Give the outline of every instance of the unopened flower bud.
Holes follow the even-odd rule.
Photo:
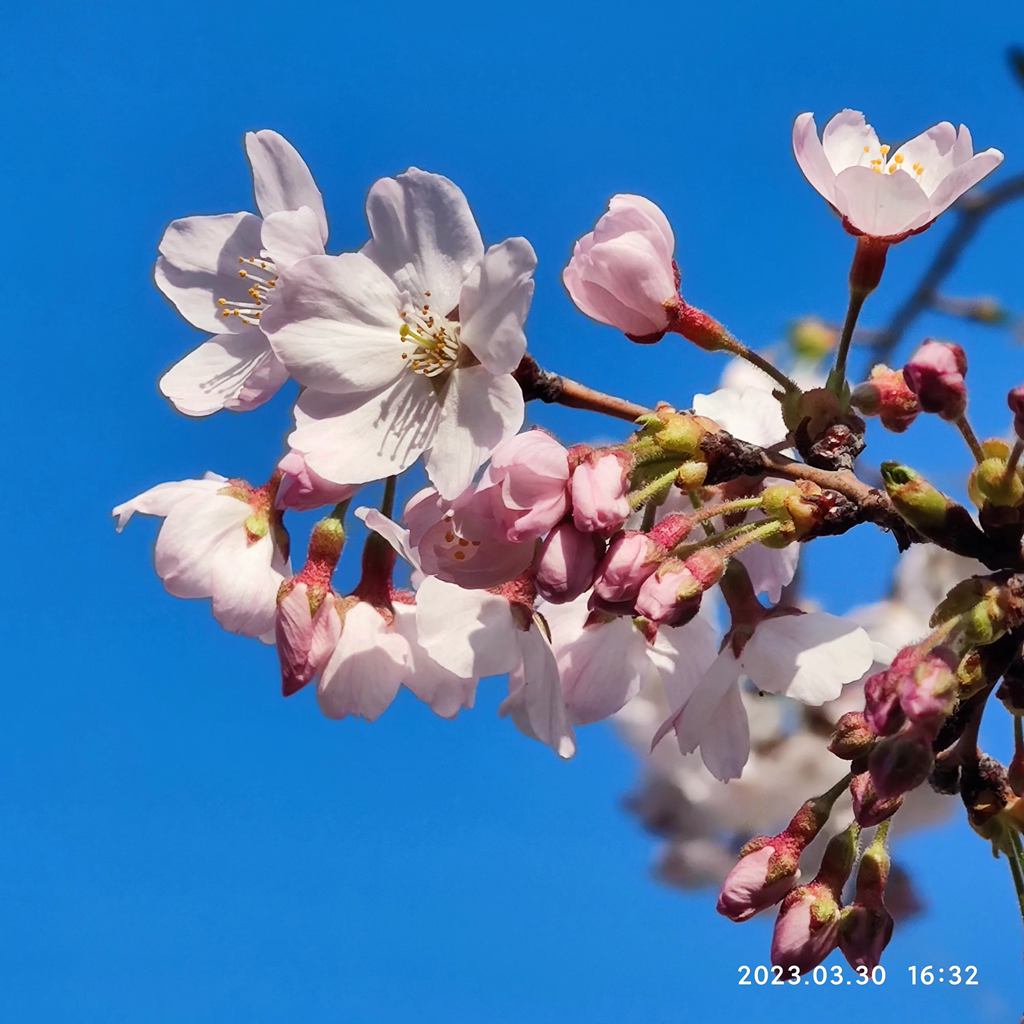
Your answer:
[[[654,572],[665,558],[665,549],[652,541],[647,534],[637,531],[626,531],[613,539],[606,554],[597,567],[591,606],[611,612],[631,614],[642,585]]]
[[[1014,417],[1013,424],[1015,433],[1018,438],[1024,440],[1024,385],[1020,385],[1010,390],[1007,396],[1007,403]]]
[[[587,533],[596,533],[608,538],[620,529],[630,514],[630,506],[628,498],[630,467],[628,456],[624,453],[611,450],[596,450],[576,466],[572,474],[570,485],[573,520],[578,530]]]
[[[555,527],[544,540],[540,551],[535,574],[535,581],[538,593],[547,601],[556,604],[572,601],[591,587],[599,559],[605,547],[600,538],[590,533],[582,533],[576,529],[573,523],[566,521]]]
[[[277,465],[282,474],[276,495],[275,505],[279,509],[292,509],[298,511],[308,511],[344,501],[351,497],[358,490],[358,485],[339,485],[331,482],[318,475],[308,464],[303,454],[293,450],[286,454]]]
[[[927,536],[931,536],[945,526],[953,508],[959,507],[934,487],[923,477],[910,467],[891,461],[882,463],[880,470],[884,486],[896,510],[902,518]]]
[[[637,444],[646,448],[653,444],[655,457],[678,457],[682,460],[702,461],[701,442],[707,434],[720,432],[721,428],[713,420],[690,413],[680,413],[668,408],[661,408],[641,419],[642,427]]]
[[[669,308],[678,300],[677,270],[673,259],[674,235],[666,216],[652,201],[640,196],[620,194],[610,200],[607,212],[598,220],[594,230],[577,241],[570,261],[563,273],[563,282],[574,302],[587,316],[615,327],[636,341],[658,341],[670,326]]]
[[[716,907],[717,912],[737,922],[742,922],[783,899],[792,888],[799,876],[799,851],[774,837],[763,841],[764,845],[750,848],[751,844],[744,848],[746,851],[727,876],[720,891]]]
[[[917,397],[907,385],[902,371],[879,364],[872,369],[869,380],[859,384],[852,390],[851,405],[864,415],[878,417],[885,428],[893,432],[902,433],[911,425],[921,410]]]
[[[958,660],[950,649],[939,647],[926,654],[912,670],[902,675],[899,680],[899,698],[901,707],[909,719],[931,735],[935,735],[942,724],[955,707],[959,693],[959,681],[956,674]]]
[[[886,736],[898,732],[906,719],[899,700],[899,680],[898,656],[894,663],[895,669],[884,670],[869,677],[864,683],[865,703],[865,717],[868,727],[878,736]]]
[[[843,715],[836,724],[828,749],[836,756],[844,760],[853,760],[867,755],[878,737],[869,725],[863,712],[850,711]]]
[[[641,586],[636,603],[636,612],[653,622],[671,626],[682,625],[691,620],[699,609],[702,594],[721,579],[726,561],[716,548],[704,548],[693,553],[684,561],[669,558]]]
[[[796,482],[770,485],[762,491],[762,507],[766,516],[781,523],[784,529],[774,537],[766,539],[765,543],[771,547],[784,546],[791,542],[803,539],[821,524],[825,508],[822,499],[823,491],[819,486],[809,481]]]
[[[924,412],[935,413],[947,420],[954,420],[960,417],[966,409],[967,395],[965,380],[967,365],[965,353],[961,347],[952,343],[942,342],[929,339],[924,342],[907,363],[903,371],[905,380],[909,388],[917,397]]]
[[[854,903],[841,913],[839,940],[840,949],[852,967],[873,970],[879,963],[883,952],[892,937],[894,921],[885,904],[884,900],[891,864],[885,845],[887,826],[883,826],[862,856],[857,875]]]
[[[1014,508],[1024,502],[1024,483],[1018,470],[1007,473],[1010,446],[1000,439],[988,439],[982,443],[982,451],[986,457],[973,468],[968,481],[968,492],[973,502],[979,507],[988,504],[1004,508]]]
[[[884,738],[873,748],[868,761],[869,772],[876,789],[882,798],[893,798],[914,790],[926,781],[933,765],[933,754],[929,737],[916,729],[910,729],[893,736]]]
[[[905,798],[901,795],[896,797],[882,797],[873,783],[870,773],[866,771],[854,776],[850,784],[855,819],[864,828],[876,826],[889,819],[900,809]]]

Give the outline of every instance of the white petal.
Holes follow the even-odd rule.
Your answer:
[[[227,495],[215,494],[199,494],[178,503],[170,510],[157,538],[155,553],[156,570],[170,594],[184,598],[199,598],[212,596],[214,557],[219,546],[233,535],[244,537],[244,523],[251,513],[249,504]]]
[[[703,762],[713,776],[723,782],[740,778],[750,755],[750,729],[748,717],[739,686],[735,685],[728,689],[709,720],[700,745],[700,751]]]
[[[878,138],[873,128],[865,122],[864,115],[857,111],[846,109],[835,115],[827,124],[823,132],[822,143],[823,152],[833,171],[837,175],[847,168],[867,163],[879,150]]]
[[[382,536],[399,555],[416,570],[421,571],[416,553],[409,544],[409,531],[404,529],[377,509],[364,507],[355,509],[355,516],[364,522],[367,528]]]
[[[462,341],[492,374],[511,374],[525,354],[526,341],[523,329],[534,291],[533,275],[537,261],[533,248],[525,238],[512,238],[489,248],[462,287],[459,302]]]
[[[955,160],[956,131],[950,122],[941,122],[907,142],[892,155],[891,166],[901,166],[905,173],[910,174],[930,197],[937,185],[953,168]],[[913,167],[918,163],[925,169],[918,175]]]
[[[482,239],[464,194],[448,178],[411,168],[403,174],[376,182],[368,195],[366,207],[372,238],[363,251],[416,300],[421,300],[428,291],[430,305],[445,316],[458,304],[462,284],[483,255]]]
[[[924,226],[932,219],[929,199],[919,185],[907,174],[901,171],[892,174],[876,172],[867,167],[850,167],[838,175],[836,182],[836,207],[843,216],[858,232],[880,238],[899,236]]]
[[[278,273],[283,272],[301,259],[310,256],[324,254],[324,245],[320,235],[320,226],[315,213],[307,205],[296,210],[282,211],[271,214],[264,219],[261,235],[262,245],[274,263]]]
[[[693,397],[693,409],[696,414],[710,418],[736,437],[744,441],[762,446],[774,445],[786,439],[787,430],[783,421],[780,403],[770,392],[759,388],[751,387],[742,389],[721,388],[710,394],[698,394]]]
[[[164,374],[159,383],[160,390],[180,412],[192,416],[206,416],[223,409],[238,409],[242,406],[241,396],[245,393],[248,399],[243,408],[253,408],[272,397],[288,377],[271,351],[269,344],[260,331],[254,330],[242,334],[218,335],[199,346],[179,361]],[[276,371],[268,382],[273,387],[252,387],[262,375],[266,375],[268,362],[273,364]]]
[[[525,632],[520,631],[518,638],[522,661],[509,675],[509,694],[499,709],[500,714],[510,716],[521,731],[547,745],[561,757],[567,759],[573,756],[576,748],[575,741],[560,683],[557,663],[550,647],[540,628],[535,625]]]
[[[255,329],[237,317],[223,315],[226,309],[251,301],[245,280],[239,277],[239,259],[259,257],[261,249],[261,219],[252,214],[242,212],[232,214],[192,217],[174,221],[166,229],[159,247],[160,257],[155,265],[154,276],[157,286],[191,324],[212,334],[247,332]],[[223,306],[218,302],[222,297],[228,301]]]
[[[753,544],[743,549],[736,556],[746,569],[755,593],[765,593],[773,604],[780,600],[783,588],[791,582],[795,575],[800,555],[800,544],[792,543],[781,549],[773,549],[760,544]]]
[[[115,525],[118,532],[122,531],[127,523],[135,513],[164,517],[180,502],[200,494],[209,495],[214,494],[225,486],[227,479],[216,474],[209,474],[204,479],[179,481],[162,483],[115,507],[111,512],[117,521]]]
[[[482,590],[467,590],[427,576],[417,592],[416,613],[419,642],[438,664],[462,678],[481,678],[508,672],[517,664],[519,657],[518,636],[520,632],[513,619],[507,599]]]
[[[815,707],[838,697],[844,685],[862,676],[873,662],[872,643],[864,629],[845,619],[823,613],[807,613],[771,617],[759,625],[739,656],[743,669],[757,688],[765,692],[782,694]]]
[[[585,724],[605,719],[618,711],[639,691],[643,672],[646,667],[646,641],[630,619],[618,618],[609,622],[592,625],[581,630],[572,642],[555,648],[565,699],[574,722]]]
[[[446,718],[451,718],[464,708],[473,708],[477,682],[477,678],[462,678],[439,665],[418,642],[417,618],[415,608],[409,605],[395,604],[395,630],[406,639],[410,647],[412,662],[411,671],[404,684],[421,700],[428,704],[437,715]]]
[[[702,608],[701,612],[686,625],[679,627],[661,627],[648,651],[648,657],[659,673],[670,708],[674,710],[681,708],[687,701],[718,657],[719,651],[719,635]]]
[[[737,684],[742,672],[740,664],[734,657],[730,648],[726,647],[718,656],[696,686],[686,701],[656,734],[653,742],[657,743],[666,732],[668,724],[675,729],[677,741],[680,751],[685,754],[690,753],[698,748],[709,728],[709,724],[719,704],[729,689]]]
[[[388,628],[380,614],[367,602],[360,602],[348,610],[345,615],[340,640],[324,669],[318,688],[318,700],[322,711],[327,717],[339,719],[349,715],[358,715],[370,721],[377,719],[393,701],[403,680],[412,670],[411,652],[405,638]]]
[[[834,188],[835,174],[824,153],[821,142],[818,136],[813,114],[805,113],[799,116],[794,123],[792,143],[795,157],[808,182],[830,203],[834,203]]]
[[[258,208],[265,218],[276,212],[309,207],[316,216],[321,242],[326,243],[328,235],[327,221],[321,194],[307,166],[293,146],[278,133],[270,130],[245,133],[245,149],[252,169],[255,197]]]
[[[340,394],[377,390],[395,380],[405,369],[401,337],[400,298],[394,285],[371,261],[358,254],[350,253],[337,256],[313,256],[299,261],[281,276],[272,302],[260,323],[278,357],[298,381],[321,392]]]
[[[1002,153],[995,149],[988,149],[974,156],[950,172],[944,180],[940,183],[931,197],[931,216],[936,217],[951,205],[966,192],[1000,165],[1004,158]]]
[[[250,544],[244,530],[233,530],[213,554],[213,563],[211,567],[213,614],[220,624],[229,631],[252,637],[259,637],[273,630],[276,610],[276,599],[284,576],[273,567],[273,542],[269,535]]]
[[[333,483],[357,484],[381,479],[407,469],[433,441],[440,415],[438,402],[426,378],[413,373],[404,373],[397,382],[375,393],[348,395],[329,395],[309,390],[302,393],[295,406],[296,428],[289,437],[290,446],[304,454],[308,465],[320,476]]]
[[[443,498],[454,499],[469,486],[477,470],[502,441],[514,435],[523,423],[524,403],[520,386],[509,374],[494,376],[481,365],[457,370],[451,376],[444,395],[440,418],[426,463],[428,476]]]

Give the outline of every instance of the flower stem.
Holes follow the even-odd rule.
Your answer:
[[[738,538],[759,530],[766,525],[766,521],[761,520],[756,522],[740,524],[717,533],[712,532],[702,539],[698,541],[678,545],[672,552],[674,556],[684,558],[698,550]],[[762,535],[766,532],[761,530]],[[772,520],[768,522],[776,522]]]
[[[736,356],[743,359],[766,374],[778,383],[786,393],[798,393],[802,390],[797,383],[770,361],[745,345],[731,334],[727,334],[721,341],[722,348]]]
[[[977,437],[967,419],[965,414],[961,414],[954,422],[964,438],[974,457],[977,463],[981,463],[985,458],[985,454]]]
[[[343,522],[349,506],[351,502],[351,497],[338,503],[332,510],[328,518],[334,519],[340,522]]]
[[[396,488],[397,476],[392,475],[385,479],[384,490],[380,508],[381,513],[389,518],[392,518]]]
[[[848,357],[858,318],[868,293],[857,290],[851,290],[849,302],[840,338],[838,343],[835,362],[829,377],[829,387],[836,395],[841,395],[846,381],[846,377]]]
[[[1015,443],[1013,448],[1007,461],[1006,467],[1002,481],[1003,486],[1007,486],[1018,466],[1022,455],[1024,455],[1024,441],[1018,439]]]
[[[1021,863],[1024,859],[1024,851],[1021,846],[1021,841],[1016,832],[1011,831],[1009,841],[1005,853],[1009,863],[1022,920],[1024,924],[1024,868]]]
[[[652,498],[665,491],[670,487],[676,479],[678,474],[678,466],[674,466],[669,471],[659,476],[641,488],[630,493],[629,498],[630,505],[634,510],[638,509]]]

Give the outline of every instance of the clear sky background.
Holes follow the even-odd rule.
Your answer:
[[[0,596],[6,641],[6,692],[0,735],[0,1018],[19,1021],[274,1022],[666,1022],[758,1012],[797,1024],[827,1013],[873,1013],[873,1020],[1009,1021],[1022,1005],[1022,939],[1005,862],[994,862],[962,822],[906,840],[899,852],[917,876],[930,912],[896,934],[885,991],[737,988],[737,965],[767,962],[770,919],[737,927],[714,915],[711,894],[679,895],[648,877],[654,844],[619,807],[637,767],[607,726],[582,730],[579,756],[566,765],[495,717],[503,683],[482,684],[477,711],[445,723],[406,693],[377,725],[321,719],[311,692],[281,701],[273,651],[218,631],[204,603],[171,600],[151,571],[152,522],[140,521],[116,538],[109,507],[157,482],[214,471],[263,479],[288,425],[288,394],[254,414],[193,421],[175,415],[155,391],[160,372],[199,340],[151,286],[151,262],[164,224],[176,216],[252,208],[242,132],[273,126],[305,154],[326,197],[335,252],[365,240],[362,200],[371,182],[413,164],[449,175],[465,189],[488,241],[524,233],[541,257],[529,341],[538,360],[639,401],[679,403],[713,387],[722,364],[675,341],[640,349],[575,313],[558,279],[570,247],[616,191],[643,192],[663,206],[676,228],[685,292],[755,346],[772,343],[794,313],[842,316],[851,243],[793,165],[788,137],[795,114],[859,106],[894,144],[940,119],[968,122],[979,145],[1003,148],[1009,171],[1024,168],[1024,93],[1005,71],[1003,47],[1024,37],[1017,4],[985,4],[983,17],[957,3],[621,4],[221,3],[111,3],[19,3],[6,11],[0,44],[6,393],[0,418],[11,461],[3,535],[11,575]],[[813,545],[811,589],[837,611],[882,594],[892,557],[891,540],[865,534]],[[954,337],[968,347],[979,432],[1005,431],[1005,387],[1024,378],[1022,350],[1000,332],[930,318],[913,331]],[[1024,308],[1023,204],[989,225],[950,284],[956,294],[994,293]],[[951,487],[968,463],[949,429],[930,423],[899,442],[875,434],[874,456],[903,453]],[[938,242],[942,226],[898,248],[864,322],[880,322]],[[980,988],[911,990],[909,964],[977,964]],[[530,409],[533,419],[571,439],[614,436],[615,426],[558,410]]]

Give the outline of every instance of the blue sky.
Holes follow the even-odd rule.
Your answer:
[[[261,478],[289,424],[286,395],[254,414],[194,422],[175,416],[154,388],[159,373],[198,339],[151,287],[151,261],[164,224],[174,217],[251,207],[241,133],[273,126],[300,147],[325,193],[335,251],[363,242],[362,198],[374,179],[414,164],[452,176],[469,195],[487,240],[525,233],[541,256],[529,344],[541,362],[640,401],[677,401],[713,387],[721,364],[676,342],[640,349],[576,314],[558,282],[567,251],[616,191],[642,192],[661,204],[675,224],[685,292],[753,345],[771,344],[794,313],[841,316],[851,244],[792,165],[788,130],[796,113],[860,106],[894,143],[942,118],[969,122],[978,145],[1004,148],[1010,170],[1024,167],[1024,92],[1010,81],[1002,60],[1013,5],[990,4],[983,19],[952,3],[827,5],[557,5],[526,2],[498,10],[475,4],[182,3],[157,7],[115,0],[101,5],[23,4],[6,13],[0,76],[4,94],[6,399],[0,410],[20,506],[3,517],[12,578],[0,597],[8,632],[7,703],[0,727],[0,907],[0,996],[4,1019],[42,1021],[621,1021],[674,1022],[702,1012],[786,1014],[793,1024],[843,1009],[893,1021],[915,1011],[934,1021],[1005,1021],[1021,1005],[1021,938],[1007,873],[961,823],[907,840],[902,851],[932,909],[893,940],[885,992],[738,989],[737,965],[766,962],[769,922],[734,927],[713,914],[709,894],[678,895],[648,878],[653,844],[619,808],[637,767],[606,727],[583,730],[580,755],[566,766],[495,718],[501,683],[484,684],[476,712],[444,723],[407,695],[376,725],[323,721],[310,694],[280,700],[272,651],[217,631],[204,604],[171,600],[151,571],[152,523],[114,537],[109,507],[158,481],[215,471]],[[892,554],[889,540],[867,534],[817,545],[810,558],[814,591],[836,609],[880,595]],[[1000,333],[930,318],[912,332],[957,338],[969,351],[979,433],[1002,432],[1007,367],[1024,367],[1019,348]],[[1024,204],[989,225],[949,286],[955,294],[993,293],[1024,306],[1020,249]],[[929,424],[897,442],[880,438],[875,455],[903,454],[953,488],[966,459],[942,424]],[[896,250],[864,322],[878,322],[900,297],[938,241],[940,227]],[[977,963],[982,985],[971,990],[911,990],[908,963]],[[533,409],[533,419],[571,439],[611,434],[615,426],[558,410]]]

